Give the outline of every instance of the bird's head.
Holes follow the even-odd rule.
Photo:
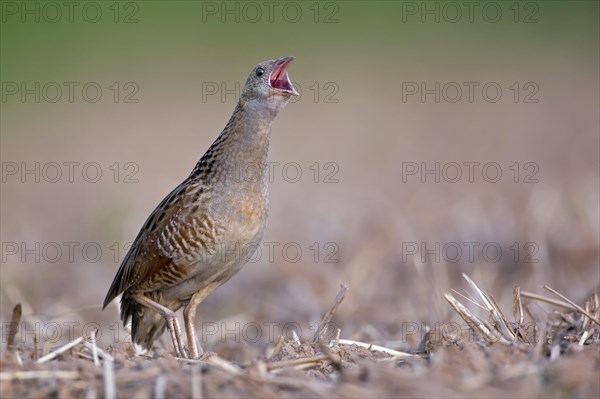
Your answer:
[[[289,63],[295,59],[291,56],[283,58],[272,60],[262,62],[255,67],[250,74],[242,92],[241,99],[247,107],[251,107],[257,111],[276,114],[282,110],[293,96],[298,96],[299,94],[290,81],[288,75],[287,70]]]

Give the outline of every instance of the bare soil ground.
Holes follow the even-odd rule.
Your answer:
[[[560,299],[542,296],[531,299],[530,293],[515,291],[515,322],[508,322],[507,313],[495,305],[493,298],[473,284],[475,294],[470,302],[457,294],[465,308],[449,293],[460,316],[471,326],[467,335],[455,329],[456,321],[438,325],[424,334],[419,344],[408,353],[381,346],[362,347],[360,342],[340,338],[341,331],[318,330],[313,340],[300,340],[297,336],[279,338],[275,346],[256,356],[255,348],[242,345],[219,348],[219,353],[208,352],[199,360],[176,359],[168,350],[159,348],[145,356],[135,356],[128,346],[100,348],[87,336],[71,342],[72,348],[53,357],[57,348],[34,349],[16,341],[9,328],[2,332],[11,345],[0,354],[1,398],[70,397],[174,398],[183,397],[503,397],[598,397],[600,393],[600,311],[597,292],[578,308]],[[533,301],[548,302],[555,308],[543,322],[524,323],[530,313],[529,307]],[[322,319],[323,326],[328,325],[343,297],[343,288]],[[487,307],[488,318],[479,318],[467,308]],[[18,321],[20,310],[17,306],[12,321]]]

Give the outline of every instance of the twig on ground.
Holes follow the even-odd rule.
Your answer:
[[[103,373],[104,393],[104,397],[108,399],[115,399],[117,396],[117,391],[115,374],[114,361],[111,355],[105,354],[109,356],[105,357],[103,356],[104,360],[103,365]],[[99,351],[100,355],[104,352]]]
[[[267,363],[267,370],[273,370],[288,367],[292,367],[309,364],[318,363],[322,361],[329,360],[329,357],[326,355],[318,355],[313,357],[303,358],[290,359],[274,362]]]
[[[599,320],[595,317],[565,296],[550,287],[546,285],[545,284],[544,288],[558,296],[562,299],[568,303],[576,310],[582,313],[593,321],[598,325],[600,326],[600,320]]]
[[[344,345],[356,345],[374,351],[386,353],[392,356],[399,357],[422,357],[419,355],[397,351],[392,349],[377,345],[362,342],[346,339],[339,339],[337,343]]]
[[[114,357],[107,352],[99,348],[96,344],[95,331],[91,332],[91,342],[87,341],[88,340],[83,341],[84,346],[86,348],[92,352],[94,364],[99,365],[98,356],[103,358],[103,374],[104,396],[105,398],[112,399],[117,397],[117,389],[114,362]],[[83,336],[79,338],[83,340]]]
[[[539,301],[548,303],[553,305],[572,310],[575,308],[568,303],[550,298],[537,294],[532,293],[525,291],[521,291],[521,296],[527,298]]]
[[[271,356],[270,357],[277,355],[281,350],[283,345],[284,339],[283,335],[282,337],[281,335],[278,340]]]
[[[108,361],[114,362],[114,357],[107,352],[96,346],[95,350],[97,354],[105,360]],[[84,345],[88,350],[93,351],[94,349],[94,344],[87,341],[84,341]]]
[[[578,343],[579,346],[583,346],[585,343],[585,342],[589,336],[590,335],[590,331],[586,330],[587,331],[584,331],[581,337],[579,342]]]
[[[332,305],[324,315],[320,322],[319,327],[315,333],[314,342],[321,342],[327,332],[332,318],[335,312],[343,300],[348,289],[348,287],[346,284],[342,284],[338,293]]]
[[[517,334],[504,314],[493,296],[489,296],[494,306],[497,316],[501,318],[498,321],[502,327],[506,329],[505,333],[508,332],[508,333],[514,342],[517,342]]]
[[[100,365],[98,357],[98,352],[96,342],[96,331],[92,329],[91,334],[91,343],[92,349],[93,361],[95,366],[99,366]]]
[[[13,352],[13,354],[16,360],[17,364],[21,367],[23,366],[23,361],[22,359],[19,351],[15,349]]]
[[[93,356],[87,353],[87,352],[80,351],[76,351],[72,354],[81,358],[89,360],[93,362]]]
[[[513,310],[514,318],[519,320],[518,322],[520,327],[524,322],[524,316],[521,295],[521,290],[520,286],[515,286],[513,292],[513,304],[514,302]]]
[[[236,365],[221,358],[216,355],[206,360],[206,363],[227,373],[236,376],[240,376],[245,374],[243,370]]]
[[[84,340],[84,339],[83,335],[50,353],[44,356],[36,361],[36,364],[40,364],[52,359],[74,347],[79,344]]]
[[[341,329],[339,328],[337,328],[335,337],[333,341],[336,342],[338,342],[340,338],[341,334]]]
[[[499,342],[506,345],[510,345],[510,341],[506,340],[503,336],[493,333],[484,322],[480,320],[475,316],[449,293],[444,294],[445,298],[459,315],[474,331],[478,332],[489,342]]]
[[[454,289],[451,290],[451,291],[460,296],[474,305],[482,309],[483,310],[487,310],[485,307],[478,303],[474,300],[473,299],[468,297],[460,292]]]
[[[295,343],[300,346],[301,345],[301,341],[296,331],[297,330],[292,330],[292,338]]]
[[[483,304],[494,320],[496,328],[503,338],[508,341],[515,341],[515,335],[510,327],[507,323],[506,319],[501,311],[493,299],[476,285],[474,281],[469,278],[464,272],[462,275],[469,285],[478,295]]]
[[[207,360],[199,359],[190,359],[181,357],[173,356],[176,360],[182,363],[195,364],[199,364],[203,365],[208,364],[208,361]]]
[[[22,312],[22,308],[20,303],[17,303],[14,307],[12,312],[11,321],[9,325],[7,341],[7,350],[11,350],[11,351],[15,349],[14,345],[15,341],[15,338],[19,328],[19,323],[21,318]]]
[[[39,339],[37,333],[35,333],[33,339],[33,349],[32,360],[36,361],[38,359],[39,351]]]

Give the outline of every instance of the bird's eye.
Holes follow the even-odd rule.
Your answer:
[[[263,75],[265,71],[264,70],[264,69],[259,67],[259,68],[256,69],[256,76],[259,77]]]

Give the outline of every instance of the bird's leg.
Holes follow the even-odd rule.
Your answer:
[[[183,311],[184,321],[188,342],[190,349],[190,359],[198,359],[203,351],[202,347],[199,343],[194,326],[196,311],[197,306],[206,298],[211,291],[210,289],[204,289],[194,293],[190,301],[185,307]]]
[[[170,333],[177,357],[182,357],[182,350],[183,346],[181,343],[181,334],[179,325],[176,314],[175,312],[160,304],[140,294],[134,295],[134,299],[138,302],[157,312],[164,317],[167,323],[167,327]]]

